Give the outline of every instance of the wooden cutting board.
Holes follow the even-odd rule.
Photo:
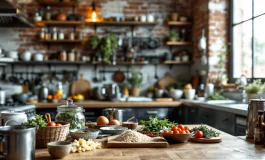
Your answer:
[[[163,78],[158,81],[157,84],[159,89],[165,89],[170,85],[176,82],[176,81],[171,75],[167,74],[163,77]]]
[[[87,123],[88,127],[89,128],[100,129],[102,127],[115,126],[122,126],[120,125],[97,125],[97,123],[95,122],[90,122],[92,123]]]
[[[209,139],[203,138],[199,138],[191,137],[189,140],[193,142],[204,143],[217,143],[222,142],[222,138],[220,137],[213,137]]]
[[[80,79],[72,83],[71,90],[71,95],[82,94],[85,96],[85,99],[88,99],[90,93],[92,86],[91,88],[91,83],[87,80],[84,79],[84,75],[82,74],[80,74]]]
[[[169,144],[168,143],[164,138],[160,137],[155,137],[151,139],[153,140],[149,141],[140,143],[132,142],[128,143],[130,142],[123,142],[113,141],[113,140],[116,136],[114,137],[108,137],[107,147],[110,148],[164,148],[168,147]]]
[[[159,102],[172,102],[174,100],[171,98],[157,98],[155,99],[154,100],[154,101]]]

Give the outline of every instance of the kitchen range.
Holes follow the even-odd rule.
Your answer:
[[[264,64],[262,56],[264,52],[264,39],[262,35],[265,25],[260,22],[265,12],[259,7],[265,5],[264,1],[254,0],[245,1],[231,0],[214,1],[210,0],[154,0],[150,1],[114,0],[108,1],[80,0],[1,0],[0,5],[0,159],[14,160],[53,159],[134,159],[264,159],[265,132],[264,113],[265,101]]]

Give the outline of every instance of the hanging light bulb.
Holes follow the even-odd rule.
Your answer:
[[[91,18],[92,18],[92,22],[96,22],[97,18],[96,8],[96,4],[95,4],[94,0],[93,1],[91,5],[92,9],[92,13]]]

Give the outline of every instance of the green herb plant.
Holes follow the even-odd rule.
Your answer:
[[[131,84],[132,88],[139,88],[141,85],[143,80],[143,76],[142,72],[138,69],[137,68],[133,68],[131,72],[131,78],[127,81]]]
[[[65,113],[61,113],[55,118],[59,121],[65,121],[70,123],[70,129],[81,129],[85,128],[85,121],[84,119],[80,119],[78,116],[78,113],[68,112],[63,112]]]
[[[144,120],[140,120],[140,121],[144,127],[143,130],[144,131],[150,131],[154,133],[159,132],[165,128],[171,128],[174,124],[174,123],[169,121],[169,120],[165,118],[162,120],[160,120],[157,116],[155,117],[150,116],[149,118],[150,119],[146,121]]]
[[[259,92],[263,88],[262,85],[261,79],[257,79],[259,80],[255,80],[250,84],[249,84],[245,87],[246,93],[251,94],[255,94]]]
[[[181,89],[181,91],[184,87],[186,83],[181,81],[178,81],[174,83],[167,87],[167,89],[168,91],[176,89]]]
[[[194,133],[198,130],[203,132],[203,138],[205,138],[209,139],[213,137],[217,137],[221,134],[219,132],[212,130],[214,129],[210,129],[206,126],[202,125],[199,127],[194,127],[192,130]]]
[[[208,96],[207,100],[226,100],[226,98],[219,93],[215,93],[212,95]]]
[[[39,115],[37,114],[36,113],[35,118],[36,119],[28,120],[29,121],[23,124],[25,125],[29,125],[33,126],[46,127],[47,126],[47,122],[44,118],[43,115]]]

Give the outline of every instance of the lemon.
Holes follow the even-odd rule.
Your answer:
[[[128,96],[129,95],[129,91],[127,87],[125,87],[123,91],[123,95]]]
[[[57,89],[56,94],[62,96],[63,95],[63,91],[62,90],[58,90]]]
[[[185,85],[184,88],[185,89],[192,89],[192,85],[189,83]]]

